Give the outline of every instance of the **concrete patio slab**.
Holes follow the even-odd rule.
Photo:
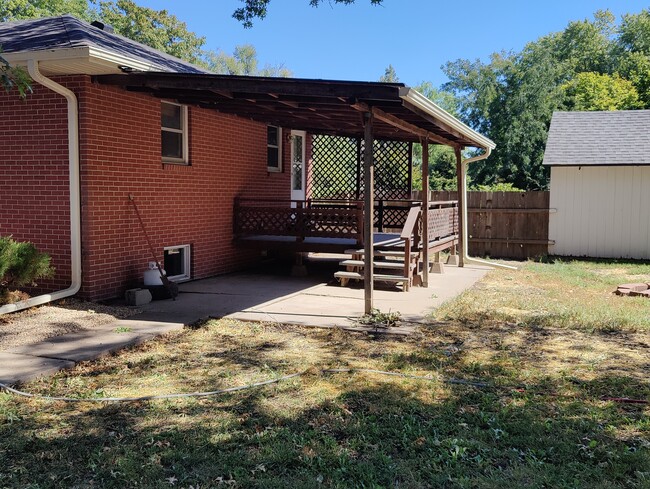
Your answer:
[[[174,300],[155,301],[141,307],[141,314],[79,333],[71,333],[40,342],[0,352],[0,382],[12,384],[51,374],[63,368],[69,368],[81,361],[90,360],[139,343],[204,319],[225,317],[248,321],[261,321],[331,328],[336,327],[354,331],[377,332],[406,335],[413,332],[439,305],[461,293],[481,278],[490,268],[473,266],[462,268],[447,266],[443,275],[431,274],[429,288],[414,287],[407,293],[394,289],[382,289],[380,283],[374,293],[374,307],[383,312],[399,312],[404,320],[400,327],[383,329],[359,324],[356,320],[364,313],[364,292],[361,283],[351,287],[340,287],[332,278],[332,269],[316,264],[308,277],[296,278],[269,273],[242,273],[223,276],[181,284],[179,296]]]
[[[25,355],[14,353],[4,352],[0,352],[0,382],[10,385],[31,380],[42,376],[51,375],[63,369],[72,367],[76,364],[71,361]]]
[[[229,314],[227,317],[243,320],[251,320],[281,322],[294,324],[368,331],[374,329],[359,325],[354,321],[364,314],[364,290],[360,287],[343,287],[326,283],[320,283],[305,290]],[[448,267],[445,275],[431,275],[429,288],[414,287],[407,293],[399,291],[378,289],[373,292],[374,307],[383,312],[399,312],[404,320],[410,323],[423,323],[434,310],[444,302],[458,295],[471,286],[490,270],[486,267],[473,266],[464,268]],[[397,334],[409,334],[415,329],[415,325],[406,323],[398,328],[391,328],[385,332]]]
[[[153,333],[133,333],[129,332],[119,333],[112,331],[98,330],[63,335],[44,341],[7,350],[6,352],[9,353],[76,362],[95,359],[103,355],[109,354],[128,346],[140,343],[154,337]]]

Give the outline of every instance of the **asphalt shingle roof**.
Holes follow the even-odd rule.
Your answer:
[[[69,15],[64,16],[0,23],[0,50],[4,53],[48,50],[70,48],[93,47],[100,48],[118,54],[152,63],[156,71],[161,71],[187,73],[206,73],[208,72],[182,60],[114,33],[109,33]]]
[[[549,166],[586,166],[609,165],[650,165],[650,110],[631,110],[625,111],[563,112],[555,112],[552,118],[543,163]]]

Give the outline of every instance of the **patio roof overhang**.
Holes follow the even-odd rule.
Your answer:
[[[494,148],[494,143],[461,122],[413,89],[398,83],[385,83],[199,74],[150,72],[137,72],[124,74],[100,75],[93,77],[98,83],[119,86],[131,91],[146,92],[162,99],[172,99],[184,103],[235,115],[268,124],[307,131],[312,133],[364,138],[364,114],[372,113],[374,138],[381,139],[434,143],[457,147]]]

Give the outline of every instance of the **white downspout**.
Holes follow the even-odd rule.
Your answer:
[[[80,198],[79,145],[78,114],[77,98],[73,92],[59,84],[47,78],[40,73],[37,59],[28,59],[28,72],[34,81],[65,97],[67,101],[68,127],[70,214],[71,258],[71,283],[69,287],[49,294],[45,294],[11,304],[0,307],[0,315],[47,303],[56,300],[74,295],[78,292],[81,286],[81,231]]]
[[[462,176],[462,187],[463,197],[461,201],[462,229],[463,243],[462,242],[463,263],[472,263],[491,266],[492,267],[509,269],[513,270],[517,270],[517,267],[512,266],[475,258],[469,257],[468,252],[468,217],[467,194],[467,165],[474,162],[485,159],[491,154],[491,148],[487,147],[485,153],[460,161]]]

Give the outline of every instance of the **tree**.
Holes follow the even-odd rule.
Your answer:
[[[288,77],[292,76],[292,72],[283,66],[277,66],[265,65],[262,69],[258,68],[258,62],[256,48],[252,45],[249,44],[236,47],[232,57],[221,51],[216,53],[213,52],[207,53],[206,58],[207,67],[212,71],[219,74],[258,76],[271,76]]]
[[[385,73],[379,78],[379,82],[386,83],[398,83],[399,81],[396,71],[392,65],[393,64],[389,64],[389,66],[385,69]]]
[[[202,48],[205,43],[205,37],[198,36],[193,32],[188,30],[186,23],[181,21],[175,16],[170,14],[165,10],[156,10],[136,5],[132,0],[99,1],[99,14],[103,21],[113,26],[116,32],[124,36],[192,63],[202,63],[204,52]]]
[[[0,21],[3,22],[9,21],[53,16],[57,16],[65,14],[70,14],[83,20],[90,21],[96,17],[95,10],[87,0],[4,0],[0,5]]]
[[[620,35],[618,41],[621,47],[628,52],[638,52],[647,56],[650,55],[650,10],[644,9],[638,14],[629,14],[623,15],[619,31]]]
[[[262,19],[266,18],[268,5],[271,0],[240,0],[245,5],[235,10],[232,17],[241,22],[245,28],[251,28],[255,19]],[[332,3],[348,5],[354,3],[356,0],[327,0]],[[309,4],[313,7],[318,7],[322,0],[309,0]],[[384,0],[370,0],[371,5],[380,5]]]
[[[643,10],[637,15],[624,15],[619,28],[618,47],[620,52],[618,70],[621,75],[632,82],[644,107],[650,107],[650,10]]]
[[[606,110],[622,110],[637,109],[643,107],[638,94],[632,82],[623,78],[617,74],[611,75],[589,72],[585,73],[578,73],[565,87],[568,98],[567,106],[572,110],[585,111]]]
[[[591,20],[570,22],[563,31],[547,35],[529,43],[519,53],[494,53],[488,62],[460,60],[447,63],[443,69],[450,80],[442,87],[453,93],[459,100],[459,115],[466,123],[495,141],[498,146],[488,159],[471,165],[470,174],[476,185],[492,185],[502,183],[513,183],[517,188],[542,189],[548,187],[548,174],[542,163],[548,129],[553,110],[602,110],[650,107],[650,13],[644,9],[640,14],[624,16],[619,27],[610,11],[597,11]]]
[[[456,178],[456,158],[453,148],[445,145],[433,144],[428,145],[429,161],[429,190],[455,190],[457,185]],[[431,82],[423,82],[414,87],[417,91],[451,114],[457,117],[458,101],[451,93],[435,88]],[[415,189],[422,189],[422,184],[421,178],[422,158],[422,146],[416,143],[413,148],[414,171],[413,178],[413,184]]]

